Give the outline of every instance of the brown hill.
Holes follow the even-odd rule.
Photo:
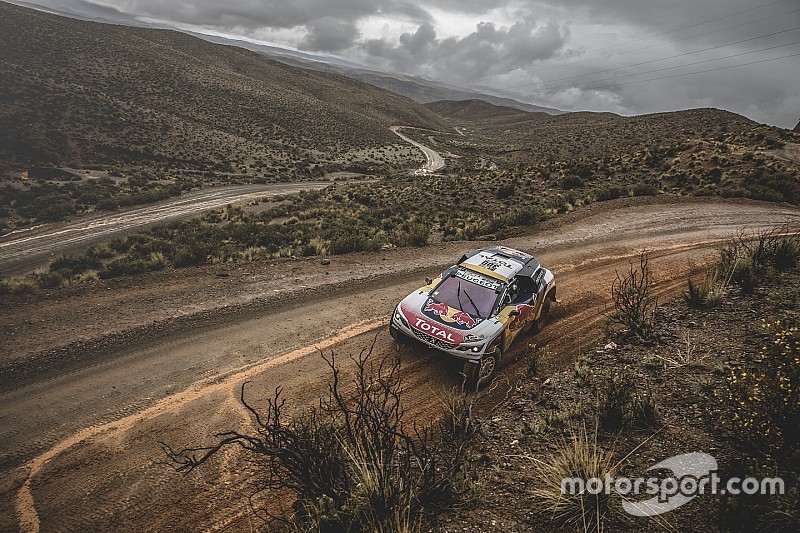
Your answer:
[[[444,100],[432,102],[424,104],[426,108],[448,118],[473,120],[497,117],[502,116],[527,117],[533,113],[510,107],[494,105],[482,100],[474,99],[467,100]]]
[[[250,173],[307,172],[310,164],[345,165],[376,161],[392,162],[397,159],[381,148],[399,141],[387,128],[398,123],[430,128],[448,127],[438,116],[409,99],[342,77],[288,66],[242,48],[215,44],[174,31],[146,29],[81,21],[0,2],[0,42],[5,60],[0,63],[0,158],[9,165],[48,164],[67,166],[153,164],[182,168],[229,170],[250,169]]]

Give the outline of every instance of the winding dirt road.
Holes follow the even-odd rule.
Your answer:
[[[428,147],[411,139],[399,132],[405,127],[399,126],[392,126],[390,129],[403,140],[411,144],[422,151],[426,158],[426,163],[418,170],[414,173],[427,174],[431,174],[445,167],[445,163],[444,159],[440,154]]]
[[[305,189],[317,189],[331,186],[331,182],[290,183],[220,187],[187,193],[179,197],[114,213],[100,213],[80,218],[73,222],[48,224],[14,232],[0,237],[0,271],[5,275],[14,275],[29,272],[39,267],[47,265],[54,256],[79,249],[84,249],[91,244],[106,241],[125,232],[176,219],[189,217],[205,211],[222,207],[228,204],[237,203],[283,194],[293,194]]]
[[[201,269],[144,275],[128,286],[98,285],[70,289],[63,301],[55,291],[48,301],[22,300],[0,311],[0,326],[15,332],[14,352],[42,365],[41,371],[16,379],[0,376],[0,480],[0,530],[163,530],[250,529],[260,525],[248,503],[253,467],[234,449],[186,478],[162,464],[161,440],[176,448],[210,442],[215,432],[249,427],[250,418],[237,401],[242,383],[249,380],[248,398],[258,406],[278,385],[283,387],[292,406],[312,406],[326,385],[327,371],[316,350],[334,350],[341,362],[374,342],[376,355],[392,354],[397,348],[385,329],[386,319],[396,302],[424,278],[482,242],[460,242],[419,249],[335,257],[327,268],[314,261],[280,262],[251,265],[220,281]],[[748,202],[686,202],[655,204],[619,201],[591,207],[549,223],[544,229],[503,242],[533,253],[557,274],[560,301],[550,322],[535,339],[554,353],[553,366],[566,365],[598,335],[597,325],[616,269],[624,268],[641,249],[650,249],[658,293],[671,296],[685,287],[687,276],[701,272],[716,256],[716,246],[743,228],[762,229],[785,223],[800,228],[800,209]],[[409,347],[401,350],[408,415],[420,420],[436,416],[441,389],[456,385],[458,365],[431,350]],[[42,339],[50,339],[45,329],[39,339],[29,334],[42,307],[73,321],[78,332],[97,315],[73,312],[89,306],[131,333],[123,342],[103,343],[106,330],[76,356],[69,346],[86,335],[64,332],[52,337],[53,347],[64,346],[59,356],[46,357]],[[193,315],[206,317],[196,322],[170,322],[161,316]],[[519,372],[512,358],[498,379],[509,379]],[[119,306],[125,297],[144,307]],[[167,296],[163,299],[151,298],[154,291]],[[523,353],[522,341],[513,352]]]

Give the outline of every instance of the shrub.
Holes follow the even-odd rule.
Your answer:
[[[515,187],[513,183],[506,183],[508,184],[503,184],[499,186],[496,192],[496,197],[501,200],[509,198],[513,196],[515,192]]]
[[[579,176],[570,174],[565,176],[561,182],[561,187],[566,190],[576,189],[584,186],[584,181]]]
[[[627,273],[623,274],[617,273],[611,289],[614,310],[606,316],[606,331],[609,336],[616,327],[616,335],[623,339],[636,338],[643,341],[651,341],[654,337],[655,309],[657,305],[657,297],[652,294],[652,279],[647,256],[644,252],[640,255],[638,267],[631,262]]]
[[[728,269],[732,272],[731,279],[740,286],[743,292],[752,293],[759,284],[775,279],[777,273],[786,270],[796,268],[800,262],[800,233],[786,233],[786,227],[771,230],[749,235],[742,232],[725,244],[720,253],[719,267],[723,269]]]
[[[655,196],[659,194],[659,184],[652,182],[639,182],[641,183],[636,183],[633,187],[634,196]]]
[[[39,286],[35,278],[31,276],[24,276],[26,277],[12,279],[9,283],[9,291],[13,294],[24,294],[34,292]]]
[[[595,196],[598,201],[604,201],[611,200],[627,196],[628,192],[626,188],[617,186],[608,186],[595,191]]]
[[[441,395],[441,399],[443,404],[442,434],[445,439],[454,440],[465,438],[472,434],[475,430],[475,420],[473,415],[473,411],[475,400],[475,396],[470,394],[466,387],[445,389]]]
[[[65,283],[65,279],[61,275],[56,272],[47,272],[45,273],[35,275],[36,282],[40,288],[45,289],[50,289],[60,287]]]
[[[631,428],[639,430],[648,430],[653,429],[659,426],[661,422],[660,410],[655,398],[652,394],[644,393],[638,393],[632,398],[629,409],[629,421]]]
[[[285,404],[279,387],[263,411],[258,411],[245,400],[245,384],[242,388],[241,403],[254,416],[255,432],[230,431],[217,435],[217,442],[209,446],[176,451],[162,443],[169,459],[178,472],[189,472],[203,464],[225,447],[240,446],[261,468],[258,483],[262,490],[289,491],[296,496],[296,512],[289,525],[301,531],[411,531],[429,515],[453,504],[465,488],[465,440],[447,441],[437,434],[434,425],[416,426],[411,431],[404,425],[398,358],[394,357],[372,362],[370,349],[357,357],[353,388],[345,393],[334,354],[324,358],[332,372],[328,400],[320,400],[320,405],[290,418],[285,415]],[[471,424],[462,425],[459,435],[471,435]],[[288,521],[285,517],[270,516],[271,520]]]
[[[723,419],[723,423],[744,442],[752,445],[757,449],[788,452],[796,449],[800,443],[800,350],[797,327],[788,327],[780,322],[762,324],[769,337],[769,342],[762,347],[762,353],[754,363],[745,367],[732,369],[726,379],[727,387],[721,399],[734,411],[731,419]]]
[[[636,393],[636,387],[630,372],[615,372],[604,379],[599,387],[598,396],[598,406],[597,413],[599,426],[605,431],[618,431],[627,425],[629,407]]]
[[[696,309],[704,307],[714,307],[722,303],[728,283],[732,275],[725,276],[720,274],[720,266],[715,266],[707,271],[702,281],[698,285],[691,279],[688,280],[688,285],[687,290],[683,295],[684,299],[689,307]]]
[[[562,438],[558,445],[556,454],[543,460],[536,457],[531,457],[535,480],[532,490],[534,507],[546,515],[559,526],[566,529],[586,531],[596,530],[603,531],[604,525],[613,515],[617,507],[613,500],[618,497],[614,490],[607,493],[603,489],[595,495],[585,490],[574,494],[563,491],[563,480],[576,478],[584,480],[595,478],[602,480],[615,475],[615,467],[612,461],[613,453],[598,447],[596,433],[590,440],[584,426],[580,430],[572,431],[569,439]]]

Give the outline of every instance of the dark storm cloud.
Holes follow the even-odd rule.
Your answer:
[[[239,27],[252,29],[263,28],[292,28],[305,25],[321,19],[335,19],[352,23],[367,16],[381,13],[399,15],[419,22],[431,19],[429,13],[416,2],[407,0],[241,0],[234,2],[220,2],[216,0],[199,0],[176,2],[160,0],[104,0],[100,3],[116,6],[123,11],[143,15],[157,19],[196,25],[223,28]]]
[[[190,28],[194,31],[219,32],[270,41],[273,36],[280,42],[308,51],[334,54],[351,61],[565,109],[641,113],[702,106],[723,107],[764,122],[792,127],[800,114],[800,71],[797,59],[771,59],[800,52],[800,4],[797,0],[418,0],[179,0],[29,0],[43,5],[126,23],[141,18]],[[696,71],[703,74],[648,81],[648,77],[676,75]],[[736,66],[737,62],[754,64],[720,71],[716,67]],[[714,60],[693,66],[686,63]]]
[[[330,17],[326,17],[309,22],[306,25],[307,33],[298,46],[301,50],[327,52],[338,52],[352,47],[359,35],[358,30],[353,23]]]
[[[541,25],[532,20],[527,19],[519,21],[507,28],[499,27],[490,22],[479,23],[472,33],[460,38],[454,37],[439,39],[436,31],[430,23],[423,23],[414,33],[402,33],[396,45],[385,39],[373,39],[365,41],[361,47],[370,59],[386,67],[402,71],[421,71],[430,74],[437,73],[451,80],[465,81],[478,79],[497,74],[504,74],[513,70],[529,66],[538,60],[549,58],[564,45],[568,33],[566,29],[552,23]]]
[[[770,0],[755,1],[751,0],[670,0],[666,1],[644,0],[560,0],[556,2],[542,2],[540,3],[556,6],[577,17],[582,16],[596,23],[609,24],[629,23],[657,30],[665,30],[696,23],[752,8],[757,11],[760,5],[770,4]],[[790,5],[795,0],[785,0],[785,5]]]

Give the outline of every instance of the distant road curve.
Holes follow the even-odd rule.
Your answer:
[[[124,233],[163,222],[187,217],[232,203],[240,203],[255,199],[283,194],[292,194],[304,190],[326,188],[334,183],[329,181],[219,187],[192,192],[165,201],[117,212],[92,214],[71,222],[48,224],[14,232],[0,237],[0,272],[4,276],[23,274],[47,265],[53,257],[87,247],[91,244],[110,239]]]
[[[441,169],[445,166],[444,158],[435,151],[424,145],[415,141],[400,133],[400,129],[406,128],[402,126],[393,126],[389,129],[405,141],[420,149],[424,154],[426,158],[426,162],[419,170],[414,173],[419,174],[428,174],[433,173]]]

